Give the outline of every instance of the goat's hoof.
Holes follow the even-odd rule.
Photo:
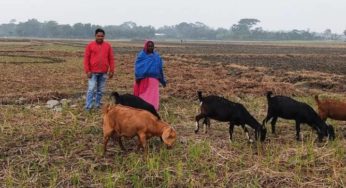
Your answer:
[[[198,130],[193,131],[195,132],[196,135],[198,132]]]
[[[319,138],[318,136],[317,140],[319,143],[323,142],[323,138]]]
[[[255,142],[251,139],[247,140],[250,142],[248,143],[252,143]]]

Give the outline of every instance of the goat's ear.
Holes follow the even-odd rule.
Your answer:
[[[176,137],[176,132],[174,128],[170,128],[170,134],[169,134],[171,138]]]
[[[173,133],[172,128],[171,128],[164,130],[162,137],[166,138],[170,138],[172,134]]]
[[[168,138],[172,138],[173,136],[173,129],[171,127],[168,135]]]

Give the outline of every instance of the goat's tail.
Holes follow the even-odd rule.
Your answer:
[[[319,101],[318,95],[314,95],[316,96],[314,97],[317,104],[319,105],[320,103],[320,99]]]
[[[202,102],[203,101],[202,92],[203,91],[197,91],[198,99]]]
[[[269,100],[273,94],[273,92],[272,91],[268,91],[266,95],[267,99]]]

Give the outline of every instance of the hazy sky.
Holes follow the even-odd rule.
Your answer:
[[[342,33],[346,28],[346,0],[214,0],[210,1],[200,0],[0,0],[0,23],[7,23],[12,19],[19,21],[26,21],[31,18],[37,18],[40,22],[54,20],[61,24],[73,24],[78,22],[105,25],[118,25],[126,21],[133,21],[140,25],[151,25],[157,28],[166,25],[174,25],[183,22],[193,22],[200,21],[213,28],[223,27],[228,28],[239,21],[238,20],[242,18],[257,18],[262,22],[258,25],[267,30],[279,30],[306,29],[321,32],[329,27],[333,32]]]

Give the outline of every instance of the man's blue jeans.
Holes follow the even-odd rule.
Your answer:
[[[90,110],[93,106],[93,100],[95,96],[95,107],[98,108],[100,107],[101,103],[101,99],[103,95],[107,78],[107,74],[105,73],[92,73],[92,75],[90,79],[88,81],[88,87],[86,99],[86,104],[85,108],[88,110]]]

